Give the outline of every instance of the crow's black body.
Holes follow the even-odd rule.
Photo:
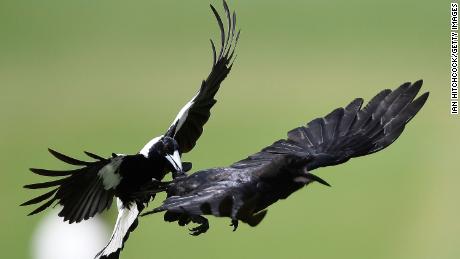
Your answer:
[[[54,204],[59,204],[63,207],[59,214],[64,220],[70,223],[79,222],[87,219],[109,208],[114,197],[117,197],[118,216],[110,242],[96,257],[101,258],[117,258],[130,232],[134,230],[138,223],[138,215],[155,195],[148,191],[169,172],[173,172],[173,178],[192,168],[190,163],[182,163],[180,156],[192,150],[203,131],[204,125],[210,117],[210,111],[216,102],[215,96],[222,82],[230,72],[234,59],[234,53],[240,32],[236,30],[236,13],[231,14],[225,1],[224,6],[228,25],[226,30],[221,19],[214,6],[210,6],[216,18],[221,34],[221,44],[218,53],[212,39],[211,44],[213,56],[212,69],[206,80],[203,80],[198,93],[182,108],[165,134],[151,140],[136,154],[130,155],[114,154],[109,158],[104,158],[89,152],[84,152],[96,161],[90,162],[78,160],[67,156],[50,149],[51,154],[66,163],[80,168],[72,170],[60,171],[41,169],[31,169],[35,174],[51,177],[64,177],[58,180],[23,186],[29,189],[39,189],[52,188],[52,190],[26,202],[21,205],[42,204],[28,215],[39,213]]]
[[[365,107],[361,108],[363,100],[358,98],[345,107],[336,109],[325,117],[316,119],[301,127],[289,131],[287,139],[279,140],[255,154],[228,167],[203,170],[186,177],[180,177],[154,191],[167,190],[168,196],[164,203],[147,214],[165,211],[165,221],[178,221],[181,226],[199,218],[202,223],[190,233],[196,235],[205,232],[209,226],[202,215],[211,215],[231,218],[232,224],[236,229],[239,220],[255,227],[266,214],[266,208],[280,199],[285,199],[294,192],[314,181],[327,185],[325,181],[310,172],[316,168],[340,164],[352,158],[366,155],[382,150],[398,138],[407,124],[423,106],[429,96],[427,92],[414,100],[422,85],[422,81],[418,81],[413,84],[405,83],[395,90],[384,90],[374,97]]]

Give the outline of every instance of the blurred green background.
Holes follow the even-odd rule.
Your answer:
[[[448,1],[266,1],[229,1],[230,8],[237,10],[239,24],[242,31],[235,66],[218,94],[218,102],[195,150],[183,159],[194,162],[194,170],[230,164],[285,136],[288,130],[346,104],[356,97],[370,98],[383,88],[395,88],[404,82],[424,78],[424,90],[432,92],[429,100],[418,116],[412,121],[400,139],[385,151],[338,166],[315,172],[330,182],[334,188],[313,185],[272,206],[264,222],[256,228],[243,225],[233,234],[228,220],[211,218],[210,232],[199,237],[191,237],[184,228],[163,222],[161,214],[143,218],[125,248],[121,258],[418,258],[460,258],[460,223],[458,155],[460,118],[449,115],[449,33],[450,5]],[[108,157],[112,152],[135,153],[152,137],[163,133],[180,108],[192,97],[209,71],[212,59],[208,38],[218,39],[218,27],[207,4],[214,3],[222,13],[221,1],[85,0],[59,1],[0,0],[0,7],[0,173],[0,202],[2,206],[0,240],[3,258],[30,258],[30,240],[37,224],[43,216],[25,217],[30,210],[17,206],[37,192],[20,189],[23,184],[44,180],[27,171],[29,167],[64,168],[45,151],[48,146],[80,158],[85,149]],[[113,209],[106,216],[108,228],[112,226],[117,213]]]

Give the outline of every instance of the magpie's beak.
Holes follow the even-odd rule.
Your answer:
[[[177,172],[181,172],[183,171],[181,159],[178,151],[176,149],[172,155],[170,154],[166,154],[165,158],[166,158]]]

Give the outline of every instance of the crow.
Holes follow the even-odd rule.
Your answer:
[[[147,215],[165,211],[164,220],[168,222],[178,221],[179,225],[183,226],[193,222],[200,225],[190,230],[192,235],[198,235],[207,231],[209,227],[208,220],[202,215],[212,215],[218,217],[227,217],[231,219],[231,225],[236,230],[239,220],[253,227],[261,223],[267,212],[266,208],[281,199],[286,199],[294,192],[311,183],[316,182],[329,186],[327,182],[310,172],[318,168],[341,164],[352,158],[368,155],[384,149],[396,140],[402,133],[406,124],[421,110],[429,95],[428,91],[415,99],[422,85],[422,79],[413,83],[404,83],[393,91],[387,89],[380,92],[362,109],[363,99],[357,98],[343,108],[337,108],[324,117],[314,119],[305,125],[289,131],[286,139],[279,140],[259,152],[229,166],[202,170],[188,176],[183,175],[170,182],[164,182],[151,189],[152,193],[166,191],[168,196],[161,206],[143,214]]]
[[[228,25],[225,29],[221,17],[211,4],[211,9],[217,21],[220,31],[221,42],[218,54],[213,39],[211,43],[213,58],[212,69],[206,80],[203,80],[198,93],[182,108],[165,134],[151,140],[135,155],[113,154],[108,159],[86,151],[84,153],[94,160],[90,162],[76,159],[65,155],[51,149],[48,151],[56,158],[68,164],[80,167],[76,169],[59,171],[32,168],[31,171],[36,174],[49,177],[64,177],[57,180],[40,183],[25,185],[26,189],[42,189],[51,188],[51,190],[20,205],[22,206],[43,203],[28,215],[34,215],[55,204],[61,205],[62,209],[58,215],[70,223],[76,223],[88,219],[110,207],[114,197],[116,197],[118,210],[118,217],[111,237],[106,247],[97,254],[95,258],[118,258],[121,250],[130,233],[137,227],[139,214],[156,195],[145,191],[148,187],[163,179],[168,172],[172,172],[174,178],[191,169],[191,163],[181,161],[181,155],[192,150],[203,131],[203,127],[210,117],[210,111],[216,102],[214,98],[222,82],[230,72],[235,58],[235,51],[240,32],[236,30],[236,12],[231,13],[225,0],[223,3]]]

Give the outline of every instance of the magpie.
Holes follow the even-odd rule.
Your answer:
[[[422,80],[412,83],[405,83],[393,91],[387,89],[380,92],[362,109],[363,99],[357,98],[343,108],[337,108],[327,115],[313,120],[305,125],[289,131],[286,139],[281,139],[264,148],[259,152],[229,166],[202,170],[188,176],[182,176],[151,189],[152,193],[166,191],[169,197],[158,207],[142,215],[165,212],[164,219],[168,222],[178,222],[181,227],[192,222],[200,224],[189,231],[193,235],[198,235],[207,231],[209,227],[208,220],[202,215],[211,215],[219,217],[227,217],[231,219],[231,225],[236,230],[239,220],[251,226],[257,226],[263,219],[267,212],[266,208],[281,199],[286,199],[294,192],[313,182],[317,182],[330,186],[326,181],[310,172],[318,168],[341,164],[352,158],[368,155],[380,151],[394,142],[402,133],[406,125],[424,105],[429,95],[428,91],[415,99],[422,85]]]
[[[220,31],[220,46],[218,54],[214,42],[210,39],[213,57],[212,69],[207,79],[203,80],[198,93],[179,112],[173,122],[164,135],[152,139],[136,154],[129,155],[121,154],[113,154],[108,159],[90,152],[83,152],[95,161],[89,162],[73,158],[51,149],[48,151],[56,158],[70,165],[78,166],[77,169],[59,171],[33,168],[29,169],[34,173],[42,176],[53,177],[63,177],[57,180],[40,183],[25,185],[26,189],[42,189],[51,188],[51,190],[22,204],[22,206],[43,203],[28,215],[34,215],[53,205],[61,204],[62,208],[58,215],[70,223],[76,223],[88,219],[110,207],[114,196],[117,203],[118,215],[112,235],[106,247],[97,254],[95,258],[118,258],[129,235],[137,226],[139,213],[146,207],[147,203],[156,196],[150,192],[146,192],[150,186],[162,180],[168,172],[172,172],[174,178],[191,169],[191,163],[182,163],[181,155],[192,150],[203,131],[203,127],[210,117],[210,111],[216,102],[215,96],[222,82],[230,72],[235,58],[235,49],[241,32],[236,30],[236,12],[231,13],[225,0],[223,4],[227,21],[227,29],[216,9],[211,4],[211,9],[217,21]]]

